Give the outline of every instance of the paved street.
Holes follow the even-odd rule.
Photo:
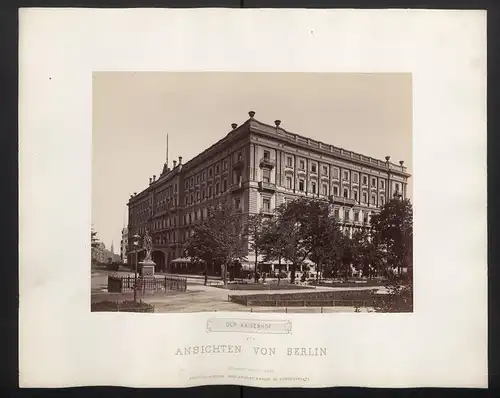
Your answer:
[[[248,307],[234,303],[228,301],[228,295],[233,294],[241,295],[265,293],[270,291],[242,290],[230,291],[212,286],[204,286],[203,277],[188,275],[187,292],[170,291],[166,293],[146,294],[142,300],[155,305],[156,312],[196,312],[219,311],[260,312],[285,312],[285,308],[267,307]],[[108,271],[100,271],[92,274],[92,301],[111,300],[127,300],[133,297],[133,293],[106,293]],[[348,290],[356,290],[373,289],[366,287],[353,288],[333,287],[318,287],[314,289],[299,289],[273,290],[272,294],[300,293],[317,291]],[[321,308],[308,307],[289,309],[288,312],[303,313],[321,312]],[[322,312],[353,312],[355,308],[347,307],[324,307]],[[120,272],[123,276],[132,275],[134,273]],[[165,275],[157,275],[159,279]]]

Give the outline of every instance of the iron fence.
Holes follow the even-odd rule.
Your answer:
[[[368,290],[327,291],[310,293],[254,294],[242,295],[228,295],[228,301],[248,306],[270,306],[277,307],[288,306],[292,307],[301,306],[305,307],[312,306],[318,307],[325,306],[357,306],[361,307],[372,306],[376,289]]]
[[[174,290],[183,292],[187,290],[187,278],[183,277],[166,276],[162,277],[147,277],[143,276],[139,277],[135,281],[135,277],[131,276],[122,277],[118,276],[110,276],[108,278],[108,292],[126,292],[133,291],[135,286],[137,290],[145,292],[152,292]]]

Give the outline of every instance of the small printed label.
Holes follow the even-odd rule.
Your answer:
[[[232,332],[255,333],[282,334],[291,334],[292,325],[290,320],[265,320],[245,319],[223,318],[210,318],[207,322],[207,332]]]

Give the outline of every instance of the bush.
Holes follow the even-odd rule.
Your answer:
[[[150,313],[154,312],[154,306],[150,304],[141,301],[137,302],[128,300],[120,302],[116,301],[104,301],[93,303],[91,305],[91,311],[98,312],[143,312]]]
[[[391,278],[389,282],[386,286],[388,290],[388,294],[380,295],[377,298],[374,303],[375,312],[390,312],[394,313],[403,312],[413,312],[413,282],[411,277],[405,276],[397,276]]]
[[[118,263],[107,263],[106,266],[107,269],[111,271],[118,271],[119,269],[120,264]]]

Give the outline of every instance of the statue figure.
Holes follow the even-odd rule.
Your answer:
[[[143,249],[144,249],[146,254],[145,257],[144,261],[147,262],[153,261],[152,260],[151,256],[152,248],[152,239],[150,235],[149,234],[149,230],[146,230],[146,233],[144,237]]]

